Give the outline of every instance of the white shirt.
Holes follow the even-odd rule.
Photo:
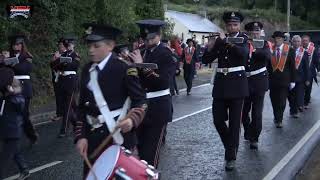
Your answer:
[[[98,66],[100,70],[100,71],[104,69],[105,66],[109,60],[112,54],[110,51],[109,55],[104,58],[98,65]],[[89,72],[93,70],[93,67],[94,69],[97,63],[93,63],[95,64],[92,64],[91,69],[90,67]]]

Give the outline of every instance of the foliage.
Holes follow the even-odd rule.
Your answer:
[[[79,37],[77,42],[76,51],[81,55],[81,65],[85,64],[87,57],[86,48],[82,40],[84,34],[84,30],[82,24],[86,22],[92,22],[107,23],[117,27],[123,31],[123,36],[120,40],[120,43],[127,42],[129,37],[134,37],[139,33],[138,28],[135,23],[136,20],[147,18],[151,18],[164,19],[164,12],[162,0],[98,0],[91,1],[74,0],[0,0],[0,50],[8,50],[8,36],[17,33],[25,34],[28,38],[28,48],[34,57],[33,61],[34,65],[32,76],[35,97],[33,103],[39,105],[47,102],[53,94],[51,79],[51,74],[49,66],[49,61],[53,52],[56,51],[56,41],[62,36],[66,34],[73,34]],[[21,18],[9,19],[6,10],[7,5],[32,5],[32,17],[27,19]],[[170,28],[164,32],[170,33]]]

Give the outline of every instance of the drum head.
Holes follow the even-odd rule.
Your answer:
[[[104,151],[95,162],[92,169],[93,169],[94,172],[90,171],[86,179],[87,180],[104,180],[109,179],[112,174],[118,160],[120,152],[120,146],[116,145],[112,145],[114,146],[111,146]],[[98,179],[95,178],[94,173],[97,175],[97,177]]]

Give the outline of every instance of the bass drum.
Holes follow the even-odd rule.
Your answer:
[[[159,173],[154,167],[147,164],[146,161],[141,160],[141,161],[134,157],[130,151],[118,145],[112,145],[103,152],[95,162],[91,170],[87,176],[85,180],[107,180],[105,179],[111,180],[116,179],[131,180],[159,180]]]

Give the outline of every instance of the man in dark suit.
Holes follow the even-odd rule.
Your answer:
[[[218,66],[214,81],[214,85],[212,94],[213,98],[213,114],[214,124],[219,134],[225,149],[225,169],[229,171],[234,169],[239,143],[240,125],[242,109],[245,97],[248,96],[248,84],[245,69],[249,56],[249,47],[247,42],[248,38],[244,33],[240,32],[240,24],[244,18],[239,12],[225,12],[223,18],[228,34],[226,38],[222,32],[219,37],[215,39],[211,39],[207,49],[206,49],[202,58],[202,62],[205,64],[211,63],[218,57]],[[225,123],[229,119],[229,126]]]
[[[160,149],[167,123],[172,121],[172,100],[169,88],[171,79],[175,72],[175,63],[172,58],[172,51],[161,43],[160,29],[165,25],[165,22],[160,20],[139,20],[137,23],[140,28],[141,37],[144,37],[146,48],[142,59],[139,49],[130,54],[130,57],[137,63],[145,62],[146,63],[154,63],[158,65],[158,69],[154,70],[148,69],[140,69],[140,77],[143,88],[147,91],[148,105],[148,110],[145,118],[138,130],[138,138],[139,142],[138,149],[140,158],[157,167],[159,160]]]
[[[262,128],[262,116],[264,101],[265,92],[269,89],[268,77],[268,73],[266,68],[267,64],[271,61],[271,54],[270,49],[267,42],[261,39],[260,36],[263,25],[261,22],[254,21],[249,23],[245,25],[245,29],[248,33],[250,37],[250,50],[248,62],[246,69],[248,79],[249,87],[249,96],[245,100],[244,104],[242,117],[242,121],[244,128],[244,135],[245,139],[250,141],[250,149],[258,149],[258,141]],[[258,43],[263,43],[259,48],[259,44],[255,45],[256,41]],[[249,114],[251,110],[251,121]]]
[[[88,45],[89,55],[91,62],[85,65],[82,70],[80,86],[80,97],[75,132],[75,141],[77,145],[77,149],[82,157],[86,157],[92,154],[95,150],[108,136],[112,132],[117,128],[121,128],[121,133],[117,131],[113,136],[113,143],[121,144],[128,149],[134,150],[137,143],[136,137],[134,129],[138,127],[143,118],[147,107],[145,97],[145,93],[140,84],[137,69],[130,66],[126,61],[118,59],[116,55],[112,51],[115,46],[115,40],[122,32],[118,29],[108,25],[102,25],[89,23],[84,25],[87,30],[85,39]],[[84,177],[88,172],[89,168],[85,164],[84,169]],[[112,145],[111,141],[107,146]],[[95,158],[90,160],[94,162]]]
[[[274,122],[277,128],[282,128],[283,113],[285,109],[286,105],[286,100],[288,96],[288,90],[292,90],[295,86],[296,71],[295,64],[295,50],[290,47],[289,44],[284,43],[284,39],[285,37],[283,32],[279,31],[275,31],[272,36],[275,41],[274,45],[272,49],[273,50],[271,62],[267,66],[269,74],[269,78],[270,96],[273,109],[274,118]]]
[[[302,35],[302,44],[303,48],[307,51],[309,60],[309,64],[310,72],[309,80],[310,84],[305,86],[305,90],[304,105],[305,109],[308,109],[310,102],[313,82],[314,80],[317,84],[317,72],[319,72],[320,70],[320,63],[318,53],[317,53],[318,51],[313,42],[310,41],[310,37],[308,35],[304,35],[303,37]]]
[[[194,46],[194,41],[191,39],[187,39],[187,42],[186,42],[188,46],[183,49],[182,58],[184,73],[184,79],[186,83],[187,87],[187,95],[190,95],[191,90],[192,86],[192,83],[195,73],[196,54],[196,49]]]
[[[68,127],[70,122],[74,125],[75,117],[75,94],[78,84],[78,77],[77,72],[79,68],[80,64],[80,59],[79,54],[75,52],[74,48],[75,44],[75,36],[66,36],[62,39],[64,39],[64,43],[67,49],[68,50],[61,54],[56,54],[57,60],[51,62],[51,66],[58,74],[57,80],[58,84],[58,92],[61,96],[61,103],[63,111],[63,119],[58,137],[65,137],[67,132]],[[63,57],[67,57],[72,58],[70,62],[61,61]]]
[[[304,96],[305,86],[309,86],[310,84],[309,80],[310,74],[310,72],[308,54],[301,45],[301,37],[298,35],[296,35],[292,37],[292,47],[295,51],[295,58],[296,76],[295,87],[290,91],[289,92],[288,100],[289,100],[290,111],[290,115],[295,118],[299,118],[298,111],[303,112],[304,100]]]

